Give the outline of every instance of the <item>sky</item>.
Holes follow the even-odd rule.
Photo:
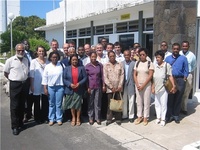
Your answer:
[[[59,2],[62,0],[20,0],[20,15],[26,17],[30,16],[35,15],[43,19],[46,19],[46,13],[52,10],[53,10],[53,6],[54,8],[58,8],[59,6]]]

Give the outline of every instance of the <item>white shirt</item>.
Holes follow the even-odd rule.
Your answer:
[[[43,87],[41,83],[42,83],[42,78],[45,67],[48,63],[47,59],[45,63],[46,64],[42,64],[38,61],[37,57],[35,60],[34,58],[31,62],[30,69],[30,77],[33,78],[34,78],[33,83],[34,90],[33,95],[37,95],[44,94]]]
[[[8,79],[12,81],[25,81],[28,77],[29,70],[28,63],[28,59],[24,57],[23,57],[22,61],[19,60],[16,55],[14,56],[13,56],[6,60],[6,62],[4,68],[4,72],[8,73],[9,75],[8,74]]]
[[[196,56],[190,51],[186,52],[186,54],[184,54],[182,50],[178,53],[181,55],[185,56],[187,58],[188,62],[188,68],[190,73],[193,72],[196,67]]]
[[[83,64],[83,66],[85,66],[90,63],[90,57],[88,56],[82,60]]]
[[[42,85],[54,86],[63,85],[63,68],[61,64],[60,63],[59,61],[56,65],[55,67],[52,63],[47,64],[44,70],[42,81]]]
[[[125,60],[124,55],[122,53],[119,55],[116,54],[116,60],[117,62],[121,62]]]

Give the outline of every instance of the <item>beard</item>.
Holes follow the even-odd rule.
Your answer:
[[[18,54],[16,54],[19,59],[21,59],[25,56],[24,55]]]

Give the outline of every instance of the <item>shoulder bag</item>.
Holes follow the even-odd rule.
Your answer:
[[[111,100],[110,98],[110,107],[109,107],[111,111],[120,112],[124,111],[123,110],[123,105],[124,101],[123,103],[121,92],[119,92],[120,96],[120,100],[118,100],[114,99],[115,93],[113,93],[113,96]]]

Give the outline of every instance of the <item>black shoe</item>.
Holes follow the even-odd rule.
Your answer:
[[[172,122],[173,120],[174,122],[174,117],[170,117],[168,120],[168,123]]]
[[[121,121],[116,121],[116,124],[121,125]]]
[[[174,119],[175,121],[175,123],[179,124],[180,122],[180,120],[178,119]]]
[[[129,119],[130,124],[131,123],[135,122],[134,121],[133,117],[132,119]]]
[[[106,125],[107,127],[110,123],[111,125],[111,121],[106,121]]]
[[[97,121],[97,124],[100,125],[101,125],[101,121]]]
[[[35,120],[35,121],[37,124],[41,124],[43,122],[39,120]]]
[[[188,115],[188,112],[183,110],[180,112],[184,115]]]
[[[13,131],[13,135],[18,135],[19,134],[19,130],[16,128],[14,128]]]

